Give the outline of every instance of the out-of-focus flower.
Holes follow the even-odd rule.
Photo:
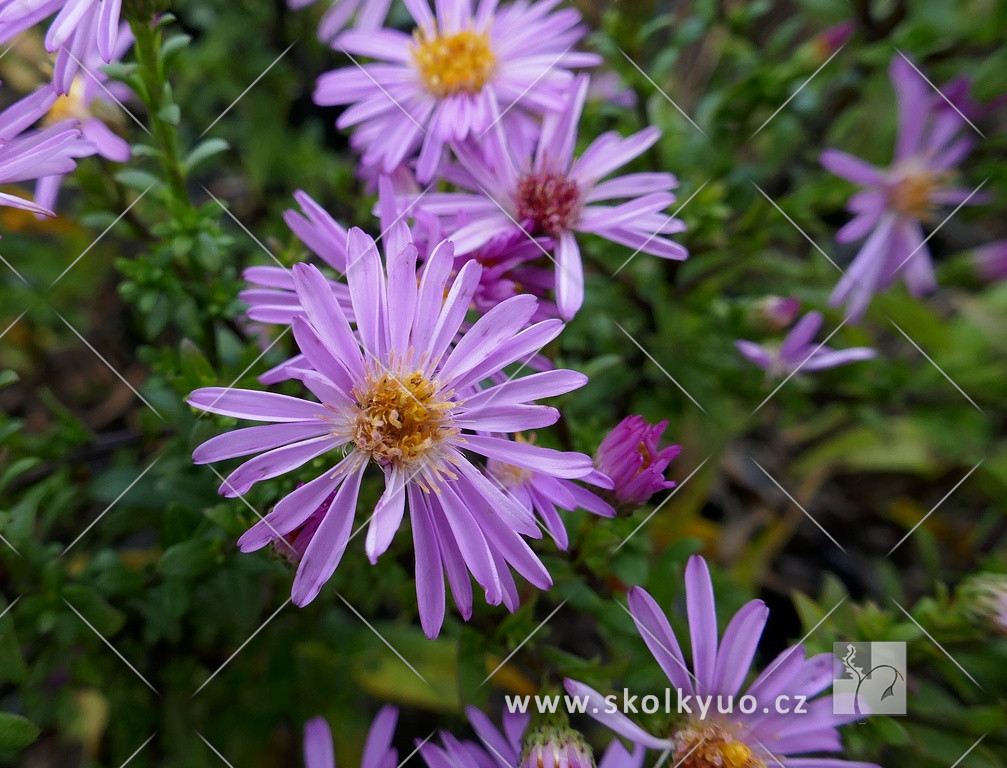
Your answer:
[[[29,130],[55,105],[58,95],[52,88],[43,88],[21,99],[0,112],[0,185],[37,180],[46,176],[69,173],[75,166],[75,149],[82,134],[73,121],[67,121],[39,130]],[[9,193],[0,193],[0,205],[23,209],[40,215],[55,216],[53,212],[43,205]]]
[[[812,39],[812,47],[817,59],[824,61],[837,52],[849,40],[856,28],[856,23],[852,20],[847,20],[833,25],[829,27]]]
[[[790,326],[797,318],[800,308],[800,301],[796,298],[786,298],[775,296],[768,296],[753,303],[746,314],[746,319],[750,325],[760,330],[771,333],[780,331]]]
[[[1007,574],[983,572],[967,578],[958,588],[957,597],[963,608],[965,616],[973,623],[983,629],[991,629],[999,634],[1007,636]]]
[[[381,27],[388,13],[392,0],[331,0],[331,4],[320,20],[317,32],[319,40],[325,43],[330,43],[353,21],[356,28],[363,31],[374,31]],[[288,0],[288,7],[295,11],[314,4],[317,0]]]
[[[863,715],[834,715],[832,696],[817,696],[831,686],[835,667],[834,655],[827,653],[806,659],[803,645],[788,647],[746,690],[758,704],[750,714],[735,706],[727,716],[708,709],[703,716],[697,708],[672,722],[668,735],[653,736],[608,704],[601,694],[583,683],[566,679],[567,692],[587,702],[586,712],[628,740],[653,749],[671,750],[673,763],[689,768],[714,766],[760,768],[780,764],[798,768],[877,768],[871,764],[831,759],[799,757],[802,753],[841,752],[843,748],[837,727]],[[687,665],[678,640],[665,614],[648,592],[637,586],[628,591],[630,612],[644,642],[680,696],[734,699],[740,692],[748,674],[769,612],[762,600],[751,600],[732,618],[719,644],[714,592],[706,561],[693,555],[686,566],[685,585],[689,632],[692,645],[692,665]],[[779,713],[771,704],[786,693],[791,701],[807,701],[802,712]]]
[[[676,198],[670,191],[678,184],[672,173],[633,173],[605,181],[601,180],[651,147],[661,135],[659,130],[651,127],[625,139],[612,131],[597,138],[577,160],[573,156],[577,127],[587,93],[588,77],[578,76],[561,110],[546,115],[535,152],[517,156],[502,126],[496,125],[478,145],[472,142],[455,145],[461,169],[449,169],[450,180],[466,191],[458,193],[427,193],[417,205],[441,217],[443,226],[461,255],[475,251],[499,234],[521,231],[530,236],[548,236],[554,242],[553,254],[542,253],[555,262],[556,299],[562,318],[571,319],[582,305],[584,293],[583,267],[575,233],[593,233],[617,243],[661,257],[679,260],[687,258],[686,248],[662,236],[684,231],[684,223],[662,213]],[[618,205],[596,204],[629,199]]]
[[[808,313],[797,322],[778,347],[759,344],[746,340],[735,340],[735,346],[743,357],[766,371],[769,377],[784,377],[799,369],[803,371],[821,370],[876,357],[876,352],[873,348],[859,347],[837,350],[827,346],[814,344],[813,340],[822,326],[823,317],[818,311]]]
[[[61,93],[69,94],[78,71],[97,55],[107,64],[114,59],[120,32],[120,17],[122,0],[0,0],[0,43],[6,43],[22,32],[49,17],[54,16],[45,38],[46,51],[57,54],[52,85]]]
[[[995,282],[1007,280],[1007,240],[1001,240],[973,250],[973,265],[981,279],[987,282]]]
[[[526,510],[539,515],[546,529],[559,548],[565,550],[570,542],[559,510],[571,511],[582,508],[594,514],[605,517],[615,517],[615,509],[593,492],[570,480],[559,478],[527,468],[512,465],[491,459],[486,466],[487,475],[497,483]],[[604,489],[612,489],[612,481],[599,471],[595,471],[580,480]],[[519,442],[531,442],[519,434],[514,437]]]
[[[895,55],[888,70],[898,99],[898,129],[893,164],[882,170],[859,158],[832,148],[822,153],[821,162],[829,171],[864,188],[846,204],[854,218],[839,230],[835,238],[842,243],[868,238],[829,298],[832,305],[845,304],[848,319],[861,318],[875,294],[887,289],[900,276],[912,294],[918,297],[937,288],[931,258],[921,225],[933,221],[940,206],[982,202],[982,198],[968,189],[952,186],[951,178],[956,167],[970,153],[976,138],[960,135],[967,124],[901,55]]]
[[[661,490],[673,488],[676,484],[664,476],[667,467],[681,452],[680,446],[673,445],[660,449],[659,444],[668,422],[664,420],[654,425],[647,423],[640,415],[632,415],[623,419],[601,442],[595,456],[595,465],[600,472],[612,480],[613,488],[612,494],[617,504],[626,507],[637,507],[647,502],[653,494]]]
[[[602,71],[591,75],[590,83],[587,96],[588,100],[602,102],[626,109],[633,109],[637,103],[637,96],[634,90],[624,85],[618,73],[613,71]]]
[[[121,102],[129,98],[131,92],[125,84],[111,81],[101,69],[102,62],[96,50],[91,50],[67,93],[58,98],[45,117],[44,122],[53,125],[78,125],[81,131],[81,140],[75,145],[73,154],[77,159],[97,155],[114,162],[127,162],[131,155],[129,144],[108,126],[122,122],[122,113],[116,101]],[[46,208],[54,210],[63,178],[62,174],[39,178],[35,194],[36,202]],[[122,24],[112,55],[113,62],[119,60],[134,42],[128,25]]]
[[[393,29],[345,32],[336,46],[352,55],[368,56],[378,62],[335,70],[319,77],[314,97],[318,105],[351,105],[336,122],[341,129],[356,126],[354,145],[363,150],[362,162],[390,172],[420,149],[416,175],[421,183],[430,182],[440,161],[446,143],[480,136],[498,121],[508,123],[521,112],[539,114],[562,107],[564,91],[571,81],[570,68],[593,66],[601,61],[597,55],[571,50],[586,31],[573,7],[554,12],[555,0],[513,3],[498,8],[495,0],[480,0],[474,14],[472,0],[438,0],[434,14],[426,0],[409,0],[405,4],[418,25],[412,36]]]
[[[552,585],[548,572],[521,536],[542,537],[532,515],[494,485],[470,460],[469,453],[562,478],[582,478],[594,469],[589,456],[515,442],[495,434],[535,429],[553,424],[559,417],[557,409],[534,403],[539,398],[563,394],[586,384],[586,376],[570,370],[543,371],[479,390],[479,383],[532,354],[559,334],[563,323],[552,319],[528,326],[538,302],[527,294],[506,300],[458,334],[479,281],[480,265],[470,260],[449,285],[454,256],[449,242],[437,245],[417,280],[415,247],[408,243],[408,228],[400,221],[385,235],[386,264],[372,239],[356,228],[347,238],[347,282],[356,325],[352,329],[328,282],[315,267],[299,264],[293,268],[294,287],[302,313],[292,319],[293,334],[307,365],[291,371],[318,400],[241,389],[207,388],[192,392],[188,402],[203,411],[268,423],[216,436],[196,449],[193,458],[199,464],[259,453],[230,473],[219,491],[230,498],[245,493],[253,484],[291,471],[319,457],[335,454],[334,466],[281,500],[269,515],[238,539],[242,551],[254,551],[304,525],[332,492],[337,493],[303,552],[291,594],[298,606],[310,602],[333,573],[348,543],[364,469],[373,463],[384,473],[385,491],[374,509],[364,547],[372,563],[388,548],[408,506],[413,528],[420,621],[429,636],[437,636],[444,617],[445,569],[456,601],[466,618],[471,614],[471,587],[466,568],[485,589],[487,602],[517,608],[518,596],[509,565],[541,589]]]
[[[524,746],[518,768],[596,768],[591,748],[584,740],[582,735],[565,725],[554,726],[548,724],[533,728],[524,735]]]
[[[380,710],[368,732],[361,762],[361,768],[395,768],[398,763],[398,752],[392,745],[399,710],[392,706],[385,706]],[[305,723],[303,744],[304,764],[305,768],[336,768],[334,746],[330,728],[323,717],[316,717]]]

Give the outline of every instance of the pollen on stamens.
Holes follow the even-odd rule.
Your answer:
[[[680,768],[766,768],[766,761],[756,756],[752,748],[743,741],[735,737],[728,729],[716,724],[710,723],[683,728],[675,733],[674,762]]]
[[[919,220],[926,220],[933,216],[937,207],[934,197],[935,193],[943,186],[944,180],[941,176],[927,171],[907,171],[889,190],[889,197],[893,208],[899,212]]]
[[[544,234],[555,236],[570,229],[576,220],[581,207],[581,193],[576,183],[563,174],[543,171],[530,173],[522,177],[518,182],[515,194],[515,201],[517,205],[517,220],[522,221],[532,220],[535,234]]]
[[[426,377],[421,369],[412,372],[369,374],[364,383],[353,391],[356,406],[351,425],[352,440],[358,450],[383,467],[408,468],[436,450],[444,440],[457,435],[458,430],[452,426],[451,411],[459,404],[452,399],[452,392],[443,392],[437,383]],[[431,482],[440,474],[451,474],[447,462],[441,462],[444,466],[428,468],[432,475],[426,479]]]
[[[442,97],[457,93],[478,93],[492,76],[496,60],[490,45],[489,34],[469,29],[447,34],[438,34],[435,28],[432,34],[418,28],[413,35],[414,41],[412,52],[415,65],[426,87],[431,93]]]

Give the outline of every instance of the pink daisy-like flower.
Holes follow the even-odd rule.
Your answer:
[[[88,65],[96,52],[106,64],[114,59],[120,28],[121,0],[0,0],[0,43],[6,43],[22,32],[51,16],[55,16],[45,36],[45,50],[56,54],[53,84],[60,93],[68,94],[81,64]]]
[[[582,305],[584,292],[583,268],[575,233],[592,233],[625,246],[665,258],[680,260],[687,258],[686,248],[662,236],[685,231],[684,223],[662,213],[675,199],[671,191],[678,183],[671,173],[634,173],[603,181],[606,176],[646,151],[659,139],[660,131],[651,127],[625,139],[612,131],[597,138],[577,160],[573,157],[576,134],[589,83],[587,76],[578,76],[561,110],[546,115],[535,151],[517,156],[501,125],[496,125],[478,145],[471,142],[455,145],[462,172],[452,170],[449,178],[466,192],[426,194],[417,205],[440,217],[459,254],[474,252],[496,235],[521,231],[530,236],[549,236],[554,242],[553,254],[542,252],[555,262],[556,300],[562,317],[570,320]],[[629,202],[613,205],[598,204],[629,198]]]
[[[81,134],[75,123],[66,121],[40,130],[28,130],[39,122],[57,101],[58,94],[51,88],[43,88],[21,99],[0,112],[0,185],[37,180],[46,176],[69,173],[76,165],[74,158]],[[54,216],[53,212],[43,205],[6,192],[0,192],[0,205],[27,210],[39,215]]]
[[[674,481],[666,480],[664,475],[667,467],[681,452],[681,446],[675,445],[659,448],[661,438],[667,426],[667,421],[662,421],[655,425],[648,424],[640,415],[632,415],[623,419],[601,442],[595,455],[595,464],[599,471],[610,478],[613,484],[613,496],[620,506],[634,508],[645,504],[654,493],[675,487]]]
[[[505,711],[503,715],[502,730],[497,728],[485,713],[469,705],[465,712],[481,743],[460,740],[448,733],[441,732],[441,747],[429,741],[420,746],[420,754],[429,768],[594,768],[595,763],[590,746],[586,744],[580,734],[567,727],[529,729],[531,719],[529,715]],[[598,768],[642,768],[646,750],[638,745],[631,754],[617,739],[613,738],[598,764]]]
[[[293,335],[308,365],[296,374],[317,400],[246,390],[207,388],[193,392],[188,402],[203,411],[268,423],[221,435],[195,449],[194,461],[204,463],[257,454],[230,473],[219,492],[234,498],[258,482],[287,473],[317,458],[335,453],[330,469],[283,498],[268,516],[238,539],[242,551],[254,551],[304,525],[329,494],[336,493],[303,552],[292,589],[292,599],[302,607],[313,599],[334,571],[348,543],[364,471],[372,463],[384,474],[385,490],[370,519],[364,548],[372,562],[388,548],[408,506],[415,544],[417,593],[422,627],[433,637],[443,622],[446,571],[456,603],[466,618],[471,614],[471,589],[466,568],[485,590],[487,602],[516,608],[519,599],[508,565],[541,589],[551,586],[549,574],[521,536],[542,537],[531,514],[489,481],[469,458],[470,453],[564,478],[584,477],[593,469],[589,456],[517,443],[488,433],[506,433],[549,426],[560,417],[556,409],[534,403],[536,399],[565,393],[586,384],[585,375],[559,369],[518,377],[481,390],[479,385],[514,362],[525,359],[558,335],[563,323],[551,319],[527,326],[538,304],[530,295],[506,300],[458,334],[479,280],[480,264],[470,261],[449,284],[454,257],[449,241],[436,246],[418,280],[414,245],[388,250],[386,269],[371,238],[355,228],[348,235],[346,276],[356,325],[352,328],[330,285],[315,267],[299,264],[293,270],[294,289],[303,312],[292,319]],[[408,229],[400,221],[387,236],[386,245],[400,243]]]
[[[796,323],[778,347],[763,345],[747,340],[735,340],[735,346],[743,357],[763,369],[769,377],[785,377],[797,370],[806,371],[816,371],[874,358],[877,351],[871,348],[859,347],[837,350],[812,342],[823,322],[823,316],[817,310],[808,313]]]
[[[389,705],[380,710],[368,732],[361,761],[360,768],[396,768],[398,761],[398,752],[392,745],[399,710]],[[336,768],[334,745],[330,728],[324,718],[319,716],[309,720],[305,725],[303,742],[304,768]]]
[[[861,319],[874,295],[886,289],[900,276],[912,295],[919,297],[937,288],[931,256],[924,237],[923,223],[933,223],[940,206],[982,202],[982,198],[968,189],[951,186],[950,180],[957,165],[968,155],[975,143],[975,137],[960,135],[963,130],[971,130],[956,108],[952,108],[901,55],[894,55],[888,71],[898,99],[898,129],[893,164],[884,170],[842,151],[830,149],[821,154],[821,164],[836,175],[863,187],[846,205],[855,217],[838,231],[835,238],[842,243],[868,238],[830,296],[830,305],[845,304],[848,319]],[[970,108],[962,88],[961,81],[955,81],[953,91],[965,107]]]
[[[101,69],[102,61],[94,49],[84,63],[84,68],[75,77],[68,93],[60,96],[50,109],[44,120],[50,123],[80,126],[81,140],[74,146],[74,157],[79,158],[97,155],[114,162],[127,162],[131,156],[130,145],[108,126],[110,122],[121,121],[122,113],[118,104],[130,97],[131,92],[125,84],[111,81]],[[36,187],[36,202],[47,208],[55,208],[64,175],[52,175],[40,179]],[[122,24],[113,53],[113,61],[119,60],[134,42],[128,25]]]
[[[571,50],[586,32],[573,8],[552,12],[560,0],[521,1],[497,8],[497,0],[480,0],[473,14],[473,0],[437,0],[434,13],[426,0],[404,0],[417,26],[412,36],[393,29],[342,34],[336,47],[352,55],[377,59],[375,63],[356,65],[323,74],[318,81],[314,98],[319,105],[351,105],[336,122],[341,129],[356,126],[356,146],[364,148],[362,162],[390,172],[420,149],[416,175],[422,184],[431,180],[447,143],[480,136],[501,117],[509,123],[511,112],[543,113],[561,106],[563,93],[572,78],[569,69],[597,65],[599,56]]]
[[[633,587],[628,593],[631,616],[645,642],[679,697],[691,696],[693,714],[685,713],[671,724],[668,732],[655,737],[617,710],[599,693],[583,683],[566,679],[566,691],[586,702],[589,715],[636,744],[673,753],[669,759],[683,768],[718,766],[761,768],[780,764],[786,768],[878,768],[872,764],[852,762],[834,758],[804,757],[805,753],[834,753],[843,751],[837,727],[862,716],[833,714],[833,696],[820,696],[832,683],[836,662],[831,653],[806,658],[803,645],[790,646],[745,691],[757,704],[749,715],[736,706],[730,714],[721,714],[715,704],[700,715],[695,696],[713,697],[710,701],[740,700],[738,694],[743,688],[769,613],[762,600],[751,600],[732,618],[719,642],[713,587],[706,561],[695,555],[688,562],[685,575],[686,602],[692,647],[692,665],[687,665],[679,641],[656,601],[641,587]],[[784,694],[790,702],[805,701],[804,712],[778,712],[772,705]]]
[[[318,39],[325,43],[330,43],[355,18],[355,28],[364,31],[372,31],[381,27],[388,13],[392,0],[331,0],[331,4],[324,14],[318,25]],[[295,11],[314,4],[317,0],[288,0],[288,7]]]

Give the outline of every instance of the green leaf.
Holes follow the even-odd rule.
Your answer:
[[[181,115],[179,106],[176,104],[167,104],[157,112],[157,118],[176,127],[179,123]]]
[[[188,154],[184,160],[185,167],[190,171],[206,160],[229,149],[230,145],[226,140],[218,138],[209,138],[196,145]]]
[[[216,562],[218,553],[217,541],[208,539],[197,539],[176,544],[167,548],[161,558],[158,567],[162,574],[168,577],[183,578],[191,578],[207,572],[212,569]]]
[[[116,173],[114,178],[119,183],[128,188],[143,192],[149,188],[156,188],[162,185],[161,180],[156,176],[146,171],[133,168],[127,168]]]
[[[0,712],[0,750],[15,751],[23,749],[34,742],[40,733],[40,728],[30,721],[22,716],[6,712]]]

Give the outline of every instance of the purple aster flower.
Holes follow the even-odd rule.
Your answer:
[[[797,318],[800,311],[800,301],[796,298],[785,298],[777,296],[768,296],[753,303],[746,318],[749,323],[759,328],[771,332],[780,331],[790,326]]]
[[[87,64],[96,52],[106,64],[114,59],[120,29],[120,16],[122,0],[0,0],[0,43],[6,43],[22,32],[51,16],[55,16],[45,37],[45,50],[56,54],[53,84],[63,95],[69,93],[81,63]]]
[[[888,71],[896,92],[898,107],[898,130],[893,163],[888,169],[880,169],[861,159],[835,149],[826,150],[821,157],[822,165],[835,174],[864,188],[848,201],[847,208],[855,217],[836,234],[837,242],[846,243],[866,237],[866,241],[829,298],[832,305],[846,304],[846,316],[854,320],[862,317],[874,294],[887,289],[898,276],[904,280],[911,294],[918,297],[936,288],[931,256],[924,237],[923,224],[933,222],[940,206],[982,202],[971,190],[952,186],[950,180],[955,168],[970,152],[975,142],[974,136],[959,136],[966,123],[901,55],[895,55]]]
[[[360,30],[371,31],[379,29],[384,22],[391,4],[392,0],[333,0],[318,25],[318,39],[329,44],[355,18],[355,27]],[[288,7],[294,10],[298,10],[314,4],[317,0],[288,0]]]
[[[1000,240],[975,249],[973,253],[973,265],[982,280],[986,282],[995,282],[1007,280],[1007,240]]]
[[[451,170],[448,178],[467,191],[458,193],[429,193],[422,198],[419,207],[440,216],[460,255],[476,251],[497,234],[521,231],[530,236],[549,236],[555,244],[552,255],[542,252],[555,262],[556,299],[562,318],[570,319],[583,303],[584,283],[580,251],[574,233],[592,233],[637,250],[672,259],[686,259],[686,249],[662,236],[685,230],[683,222],[661,213],[676,199],[670,191],[678,184],[670,173],[635,173],[603,181],[611,172],[643,153],[657,141],[661,131],[651,127],[625,139],[612,131],[597,138],[577,160],[573,156],[577,126],[587,93],[588,77],[579,76],[561,111],[546,114],[536,150],[519,157],[499,123],[478,146],[471,142],[455,145],[461,171]],[[630,201],[615,205],[597,204],[626,198]]]
[[[602,102],[626,109],[632,109],[636,107],[637,97],[636,93],[632,88],[625,86],[618,73],[610,70],[592,74],[587,96],[588,100]]]
[[[436,0],[436,13],[431,12],[428,0],[406,0],[405,4],[418,26],[412,36],[393,29],[367,32],[346,32],[336,46],[352,55],[372,57],[376,62],[332,71],[319,77],[314,98],[319,105],[351,105],[336,123],[341,129],[357,125],[358,145],[366,147],[362,158],[365,165],[378,165],[389,173],[420,148],[416,175],[422,184],[431,181],[447,142],[480,136],[496,121],[510,122],[510,112],[539,114],[561,106],[563,92],[571,80],[570,68],[592,66],[600,62],[599,56],[570,50],[586,32],[573,8],[552,12],[559,0],[514,3],[498,8],[496,0],[480,0],[473,14],[473,0]]]
[[[420,753],[429,768],[562,768],[593,768],[594,763],[590,748],[578,733],[567,727],[548,729],[529,729],[531,719],[529,715],[504,711],[502,730],[498,729],[484,713],[470,705],[465,712],[481,743],[460,740],[449,734],[441,732],[441,747],[429,741],[420,746]],[[613,739],[599,763],[597,768],[642,768],[646,749],[638,746],[630,754],[617,739]]]
[[[587,702],[587,712],[620,735],[642,746],[673,752],[670,761],[685,768],[716,766],[759,768],[778,764],[793,768],[877,768],[871,764],[857,763],[831,758],[803,757],[805,753],[835,753],[843,750],[837,727],[862,716],[833,714],[833,696],[817,696],[830,687],[837,663],[829,652],[806,659],[803,645],[790,646],[748,687],[745,693],[758,703],[750,715],[735,706],[730,714],[721,714],[713,704],[702,717],[697,706],[670,724],[669,731],[659,736],[652,735],[612,708],[601,694],[583,683],[566,679],[567,692]],[[693,555],[686,566],[685,585],[689,629],[692,645],[692,664],[687,666],[679,641],[656,601],[640,586],[628,592],[630,611],[638,631],[679,696],[733,699],[741,692],[769,613],[762,600],[751,600],[734,615],[719,643],[713,587],[705,560]],[[805,700],[804,713],[775,711],[771,705],[782,695],[789,695],[789,701]]]
[[[659,449],[659,443],[668,423],[664,420],[655,425],[648,424],[640,415],[632,415],[623,419],[601,442],[595,455],[595,465],[599,471],[612,480],[614,499],[620,506],[634,508],[645,504],[655,492],[675,487],[675,482],[665,479],[664,474],[669,463],[681,453],[680,446],[674,445]]]
[[[876,357],[876,352],[873,348],[859,347],[837,350],[812,342],[823,322],[823,316],[817,310],[808,313],[795,324],[778,348],[744,340],[735,340],[735,346],[743,357],[766,371],[768,377],[785,377],[797,370],[808,371],[821,370]]]
[[[59,97],[46,116],[45,121],[52,124],[60,124],[64,121],[80,127],[82,138],[74,147],[74,157],[81,158],[97,155],[114,162],[127,162],[131,155],[130,145],[110,128],[109,124],[121,123],[123,115],[117,103],[129,98],[131,91],[124,84],[111,81],[101,69],[102,62],[97,51],[88,51],[89,58],[83,62],[84,67],[75,77],[68,93]],[[36,202],[46,208],[54,209],[64,175],[53,175],[39,179],[35,194]],[[119,60],[134,42],[128,24],[122,24],[113,53],[113,61]]]
[[[58,94],[51,88],[43,88],[21,99],[0,112],[0,185],[37,180],[43,177],[71,172],[75,166],[75,150],[81,135],[75,124],[69,121],[38,130],[28,130],[41,120],[57,101]],[[24,209],[40,215],[55,216],[53,212],[43,205],[6,192],[0,192],[0,205]]]
[[[559,510],[572,511],[580,508],[602,517],[615,517],[616,511],[612,506],[591,491],[570,480],[555,477],[549,474],[491,459],[486,466],[486,474],[498,484],[519,504],[531,513],[537,513],[547,531],[561,550],[567,549],[569,539]],[[612,481],[605,475],[596,470],[580,479],[585,482],[604,489],[612,489]],[[520,435],[515,435],[516,440],[523,443],[533,442]]]
[[[377,715],[368,733],[361,761],[361,768],[395,768],[398,763],[398,754],[392,743],[399,710],[390,705],[382,708]],[[334,746],[331,731],[325,719],[319,716],[310,720],[305,724],[303,746],[305,768],[336,768]]]
[[[533,296],[516,296],[501,303],[458,335],[480,277],[481,266],[472,260],[448,283],[454,257],[449,241],[436,246],[418,280],[415,247],[407,242],[408,228],[401,221],[386,234],[387,264],[385,268],[373,240],[358,229],[350,230],[347,242],[347,282],[356,325],[352,328],[330,285],[315,267],[299,264],[293,270],[294,288],[303,313],[292,318],[293,335],[307,364],[295,374],[317,400],[258,391],[214,387],[193,391],[189,403],[205,411],[267,423],[214,437],[195,450],[194,461],[204,463],[257,454],[230,474],[219,491],[230,498],[244,493],[256,483],[288,472],[326,455],[331,468],[282,499],[268,516],[238,539],[242,551],[254,551],[303,526],[331,493],[336,494],[306,546],[292,587],[292,600],[302,606],[310,602],[333,573],[348,543],[364,471],[372,463],[384,475],[385,491],[371,515],[364,547],[372,563],[388,548],[408,506],[413,530],[418,601],[422,626],[432,638],[443,622],[446,571],[456,603],[466,618],[471,614],[471,588],[466,569],[485,590],[487,602],[517,608],[518,596],[509,565],[540,589],[551,586],[549,574],[521,536],[542,537],[531,514],[489,481],[468,456],[474,454],[563,478],[580,478],[593,471],[589,456],[517,443],[494,434],[546,427],[559,419],[558,410],[534,403],[537,398],[563,394],[585,384],[586,376],[569,370],[544,371],[481,389],[480,384],[512,363],[524,359],[560,334],[562,322],[551,319],[527,326],[538,305]]]

